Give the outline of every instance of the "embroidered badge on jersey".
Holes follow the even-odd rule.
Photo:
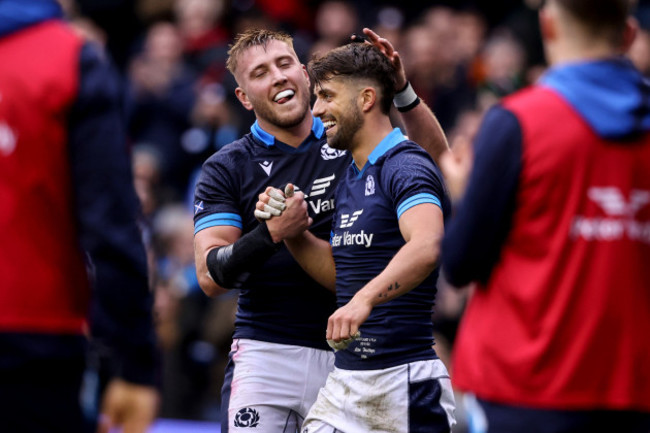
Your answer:
[[[253,408],[247,407],[240,410],[236,415],[234,419],[234,427],[245,427],[254,428],[259,425],[260,417],[259,413]]]
[[[365,196],[375,195],[375,181],[373,176],[372,175],[368,175],[366,179],[365,190]]]
[[[321,148],[321,157],[325,160],[330,160],[345,156],[347,152],[343,150],[339,150],[331,148],[326,142]]]

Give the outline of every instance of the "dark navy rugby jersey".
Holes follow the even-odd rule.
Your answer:
[[[405,241],[399,229],[399,218],[405,211],[418,204],[432,203],[441,207],[445,216],[449,214],[450,204],[440,172],[427,153],[416,144],[406,139],[398,129],[394,130],[383,139],[368,157],[368,161],[361,172],[352,163],[336,192],[337,207],[332,224],[331,243],[337,272],[336,289],[338,306],[343,306],[372,279],[383,271]],[[420,284],[409,292],[384,304],[374,307],[369,317],[360,329],[361,337],[346,349],[336,353],[336,367],[353,370],[380,369],[424,359],[434,359],[432,314],[438,274],[438,268]]]
[[[259,224],[253,215],[259,194],[268,186],[278,186],[290,182],[305,193],[313,223],[310,229],[317,237],[328,240],[333,212],[335,187],[352,160],[348,153],[330,148],[326,143],[322,121],[314,117],[312,133],[297,149],[286,145],[261,129],[257,121],[251,128],[251,133],[221,149],[205,162],[195,190],[195,233],[209,227],[227,225],[239,227],[245,235]],[[259,269],[253,271],[240,292],[234,337],[286,344],[328,349],[325,338],[328,317],[335,309],[334,294],[313,281],[302,269],[284,246]]]

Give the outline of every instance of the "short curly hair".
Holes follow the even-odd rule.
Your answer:
[[[335,78],[367,79],[375,83],[378,90],[381,111],[385,114],[389,113],[395,91],[395,68],[385,55],[373,45],[361,43],[351,43],[332,50],[320,57],[311,60],[308,65],[309,74],[315,84]]]

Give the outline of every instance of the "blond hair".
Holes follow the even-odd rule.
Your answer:
[[[293,51],[293,39],[285,32],[262,29],[250,29],[236,36],[234,43],[230,47],[226,64],[227,69],[234,75],[237,67],[237,63],[241,54],[249,48],[259,46],[266,47],[270,41],[275,40],[286,43]]]

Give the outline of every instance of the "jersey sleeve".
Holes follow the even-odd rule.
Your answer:
[[[237,176],[237,159],[233,152],[220,151],[204,163],[195,188],[194,201],[194,216],[195,234],[204,229],[216,226],[233,226],[242,229],[243,225],[240,207],[238,204],[241,190]]]
[[[148,284],[146,254],[138,225],[139,205],[133,186],[121,100],[122,91],[118,75],[95,47],[86,43],[80,52],[80,78],[78,94],[70,112],[69,133],[70,161],[81,245],[88,257],[93,286],[90,320],[92,337],[97,342],[109,347],[113,358],[114,373],[131,382],[151,384],[154,380],[155,342],[151,313],[152,299]]]
[[[481,127],[474,142],[475,158],[467,189],[448,227],[442,246],[442,264],[446,277],[451,284],[460,287],[473,281],[486,282],[500,254],[501,247],[508,234],[515,207],[515,200],[522,164],[522,134],[520,125],[514,114],[500,106],[495,106],[487,112]]]
[[[425,203],[430,203],[439,206],[442,211],[445,192],[444,185],[440,176],[436,171],[433,163],[424,152],[419,149],[407,149],[387,158],[382,171],[382,181],[384,190],[388,192],[394,203],[396,214],[399,219],[403,213],[414,206]]]

